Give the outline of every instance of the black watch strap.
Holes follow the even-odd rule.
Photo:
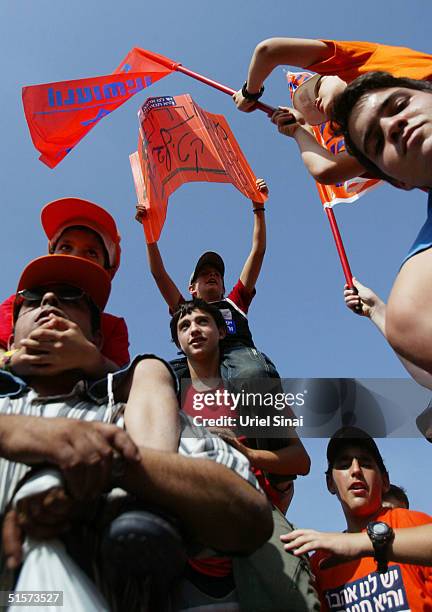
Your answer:
[[[245,82],[242,88],[242,94],[245,99],[249,101],[258,101],[261,97],[263,95],[264,89],[265,89],[263,84],[259,92],[255,93],[250,93],[247,89],[247,82]]]
[[[387,572],[388,566],[388,548],[394,537],[394,533],[392,528],[384,522],[372,522],[367,525],[367,533],[372,543],[374,550],[374,558],[377,563],[377,570],[379,573],[383,573]]]

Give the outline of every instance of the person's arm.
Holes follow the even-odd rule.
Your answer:
[[[261,270],[262,265],[266,249],[266,230],[264,204],[259,202],[252,202],[253,206],[254,224],[253,228],[252,245],[251,250],[247,258],[240,275],[240,280],[247,291],[251,293],[254,289]],[[268,193],[268,188],[264,179],[257,179],[257,187],[263,193]]]
[[[164,265],[157,243],[147,244],[147,255],[150,271],[162,296],[171,310],[174,310],[177,306],[182,297],[182,295],[172,279],[167,272]]]
[[[273,115],[271,119],[281,134],[291,137],[296,141],[301,154],[302,160],[309,172],[315,180],[323,184],[334,184],[342,182],[363,174],[365,170],[361,164],[352,156],[345,152],[334,154],[318,143],[310,127],[305,123],[301,113],[292,108],[280,107]]]
[[[127,401],[124,415],[126,429],[137,446],[173,452],[177,452],[180,433],[179,406],[174,387],[173,377],[164,363],[156,359],[146,359],[141,361],[135,366],[130,385],[130,389],[125,389]]]
[[[126,460],[133,463],[140,460],[138,450],[127,433],[114,425],[97,422],[88,422],[64,418],[47,418],[19,415],[0,415],[0,456],[13,461],[31,465],[45,463],[51,463],[59,467],[63,474],[70,494],[75,498],[80,499],[97,496],[110,480],[113,459],[115,454],[119,454]]]
[[[322,550],[331,555],[330,559],[325,558],[319,565],[324,569],[333,566],[348,560],[374,556],[374,550],[370,539],[366,532],[356,533],[345,533],[323,532],[306,529],[298,529],[281,537],[285,550],[293,552],[296,556],[316,550]],[[416,564],[427,566],[432,566],[432,523],[414,527],[394,529],[395,538],[388,548],[388,560],[401,563]]]
[[[363,285],[355,278],[353,278],[353,283],[356,290],[350,289],[346,284],[344,290],[344,297],[347,307],[357,314],[369,318],[386,339],[386,304],[382,299],[369,288]],[[412,378],[419,384],[429,389],[432,389],[432,374],[421,368],[394,351],[396,355]],[[361,306],[361,311],[358,310],[358,306]]]
[[[250,554],[269,539],[272,531],[271,509],[264,495],[230,469],[209,459],[193,458],[176,454],[141,448],[141,465],[131,465],[116,484],[144,500],[178,517],[183,527],[189,536],[201,544],[222,552]]]
[[[259,92],[265,80],[275,67],[282,65],[305,67],[328,59],[331,55],[332,51],[324,42],[312,39],[288,38],[272,38],[260,42],[254,50],[249,67],[246,85],[247,91],[252,94]],[[247,112],[253,111],[254,103],[245,99],[240,91],[232,96],[238,109]]]
[[[270,473],[289,476],[300,475],[308,475],[310,468],[310,459],[300,439],[296,437],[290,438],[288,446],[275,451],[251,448],[229,433],[221,433],[216,431],[222,439],[241,452],[246,456],[252,466],[266,471]]]

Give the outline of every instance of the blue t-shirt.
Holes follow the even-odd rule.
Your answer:
[[[403,262],[404,263],[410,258],[419,253],[431,247],[432,245],[432,190],[429,191],[428,201],[427,218]]]

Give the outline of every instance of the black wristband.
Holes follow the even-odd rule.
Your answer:
[[[256,212],[265,211],[265,207],[263,206],[261,207],[259,207],[253,208],[253,213],[255,214]]]
[[[242,88],[242,94],[245,99],[249,101],[258,101],[261,97],[263,95],[264,89],[265,89],[263,84],[259,92],[255,93],[250,93],[247,89],[247,82],[245,82]]]

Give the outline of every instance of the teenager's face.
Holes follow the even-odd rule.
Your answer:
[[[214,267],[210,265],[206,265],[201,268],[195,281],[189,288],[190,293],[195,297],[202,299],[208,302],[221,300],[224,292],[224,287],[223,278],[218,270]]]
[[[219,351],[219,342],[226,334],[217,327],[216,323],[212,316],[208,313],[199,309],[197,309],[179,319],[177,326],[178,341],[181,349],[185,354],[188,359],[203,360],[212,356]]]
[[[86,229],[68,228],[62,233],[55,246],[54,253],[76,256],[92,261],[103,267],[105,266],[105,250],[101,239],[96,232],[90,229]]]
[[[386,174],[409,187],[432,187],[432,96],[430,92],[397,87],[376,90],[362,97],[353,108],[348,125],[350,135],[357,148]]]
[[[26,338],[35,330],[47,323],[50,319],[51,315],[55,315],[61,318],[69,320],[77,324],[87,339],[93,342],[96,338],[91,326],[91,313],[89,303],[85,296],[73,301],[65,301],[60,299],[57,295],[65,285],[51,285],[43,288],[40,301],[28,301],[24,300],[21,306],[15,323],[14,330],[13,345],[18,348],[20,340]]]
[[[380,470],[373,455],[365,448],[353,445],[341,449],[334,462],[331,475],[328,482],[329,490],[336,494],[343,507],[345,513],[354,517],[367,517],[377,512],[381,506],[383,492],[388,488],[388,479]]]

